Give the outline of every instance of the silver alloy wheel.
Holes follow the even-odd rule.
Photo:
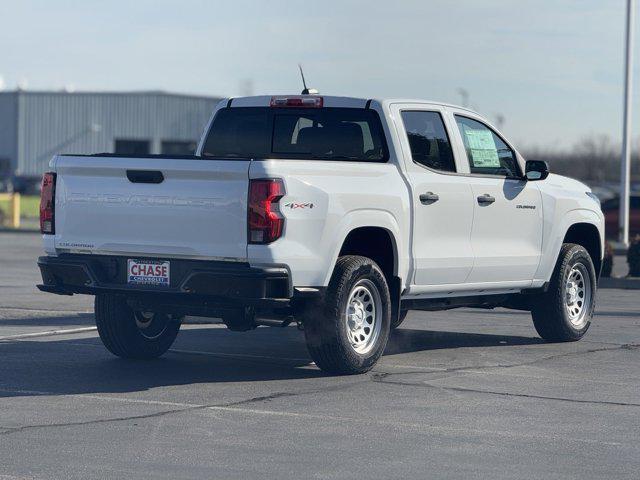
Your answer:
[[[565,307],[571,323],[575,328],[581,328],[585,325],[587,318],[587,314],[591,306],[591,299],[592,295],[591,288],[591,284],[587,268],[582,263],[578,263],[572,267],[568,275],[564,289]]]
[[[349,295],[345,315],[345,319],[347,336],[351,346],[356,353],[363,355],[371,351],[375,346],[381,331],[382,323],[382,304],[380,295],[376,286],[369,279],[362,279],[356,283]]]
[[[136,311],[134,313],[136,324],[140,333],[146,338],[152,340],[157,338],[165,331],[171,320],[169,315],[150,312]]]

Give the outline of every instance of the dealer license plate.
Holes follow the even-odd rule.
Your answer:
[[[127,280],[129,284],[135,284],[152,285],[169,287],[170,283],[170,262],[166,261],[146,260],[128,259],[128,269]]]

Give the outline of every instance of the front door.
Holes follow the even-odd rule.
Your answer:
[[[539,264],[541,255],[543,224],[542,197],[536,183],[524,181],[514,150],[488,126],[476,119],[456,114],[455,119],[469,165],[470,175],[466,180],[471,184],[474,207],[474,215],[471,236],[471,245],[475,258],[474,265],[468,278],[467,283],[504,282],[519,282],[532,280]]]

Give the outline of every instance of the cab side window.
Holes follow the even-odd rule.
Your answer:
[[[521,177],[514,151],[497,135],[487,126],[480,122],[460,115],[454,115],[464,144],[471,173],[503,176],[508,177]]]
[[[456,170],[452,149],[441,115],[437,112],[419,111],[403,111],[401,115],[406,131],[412,155],[413,161],[432,169],[447,172],[455,172]]]

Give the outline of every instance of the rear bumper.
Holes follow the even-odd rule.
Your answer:
[[[136,257],[71,254],[64,254],[57,257],[45,256],[38,258],[38,264],[44,282],[36,287],[43,291],[63,295],[112,293],[121,294],[157,303],[228,307],[244,305],[287,306],[293,295],[289,271],[282,267],[256,268],[247,263],[168,259],[170,263],[170,283],[169,287],[127,284],[127,259]]]

